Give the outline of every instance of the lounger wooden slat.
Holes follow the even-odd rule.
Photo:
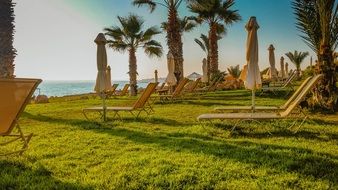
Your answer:
[[[277,113],[266,113],[262,112],[246,113],[230,113],[208,114],[203,114],[199,116],[198,116],[197,120],[199,121],[208,120],[217,120],[215,119],[224,120],[236,120],[240,121],[245,120],[254,120],[275,119],[284,119],[290,116],[292,112],[300,103],[306,96],[311,89],[316,85],[323,75],[317,75],[311,79],[301,91],[298,95],[290,104],[286,109]],[[300,127],[307,117],[306,115],[305,115],[302,120],[301,125],[300,123]],[[238,125],[236,124],[233,128],[232,131]]]
[[[312,77],[308,77],[308,78],[304,80],[304,81],[291,97],[282,105],[280,106],[255,106],[255,110],[259,110],[274,111],[282,110],[286,109],[299,94],[303,89],[309,82]],[[214,108],[214,110],[219,112],[230,111],[251,111],[253,107],[249,106],[224,106],[222,107],[218,107]]]
[[[149,83],[146,88],[140,96],[132,106],[128,106],[112,107],[108,106],[105,111],[108,112],[112,112],[114,113],[114,117],[118,117],[122,120],[121,115],[120,117],[119,112],[124,111],[130,112],[133,116],[139,117],[140,113],[143,111],[147,113],[148,115],[151,113],[152,109],[151,105],[148,102],[150,97],[153,92],[154,94],[155,89],[158,84],[159,83]],[[93,107],[85,108],[83,110],[84,117],[85,116],[89,121],[90,119],[87,115],[88,112],[97,112],[101,114],[101,116],[104,110],[105,109],[101,106],[97,106]],[[137,112],[136,114],[133,112]]]
[[[22,154],[28,148],[28,144],[33,134],[24,135],[19,125],[18,121],[20,116],[24,110],[26,106],[31,100],[31,98],[38,85],[43,81],[39,79],[14,78],[16,79],[0,79],[0,136],[5,137],[11,138],[11,140],[5,141],[0,143],[0,147],[4,146],[16,141],[22,141],[22,147],[18,150],[16,150],[0,154],[2,156],[17,153]],[[16,134],[12,131],[17,128],[18,132]]]

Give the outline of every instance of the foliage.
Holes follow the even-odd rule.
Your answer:
[[[316,52],[318,59],[318,64],[316,67],[316,73],[325,74],[318,88],[317,87],[314,91],[311,103],[312,107],[319,107],[324,110],[337,111],[338,109],[338,88],[336,87],[337,77],[336,78],[337,67],[334,65],[333,54],[337,47],[338,41],[338,5],[335,0],[294,0],[292,4],[297,21],[296,23],[297,27],[302,33],[302,37],[306,44]]]
[[[338,21],[337,14],[338,8],[337,3],[335,6],[335,0],[295,0],[291,3],[297,20],[296,25],[298,29],[302,34],[301,36],[305,43],[315,52],[320,52],[322,40],[325,38],[332,50],[336,49],[338,42]]]
[[[233,77],[236,79],[238,79],[241,73],[241,71],[239,65],[235,65],[237,66],[231,66],[227,68],[228,73]]]
[[[129,51],[129,68],[131,95],[135,96],[137,93],[137,77],[136,79],[137,71],[137,67],[136,52],[138,48],[143,48],[145,53],[146,54],[151,57],[161,57],[163,53],[162,47],[160,43],[152,38],[162,32],[156,27],[151,27],[143,31],[143,27],[144,21],[139,17],[135,15],[131,14],[127,17],[117,17],[119,21],[121,26],[113,26],[110,28],[104,28],[105,35],[109,37],[108,43],[109,47],[116,51],[122,52]]]
[[[290,52],[289,52],[285,54],[289,59],[295,66],[298,72],[298,75],[301,69],[301,64],[303,61],[309,54],[308,52],[299,52],[295,50],[294,53]]]
[[[0,3],[0,78],[11,78],[15,77],[14,74],[14,60],[16,55],[16,51],[13,46],[14,26],[14,3],[10,0],[1,0]]]
[[[190,18],[186,16],[181,19],[179,17],[180,33],[183,34],[183,32],[190,32],[196,27],[197,23],[190,19]],[[162,30],[166,31],[167,32],[169,28],[168,29],[169,25],[168,27],[168,22],[162,22],[161,25]]]

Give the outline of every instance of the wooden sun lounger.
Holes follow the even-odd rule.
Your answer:
[[[196,79],[195,81],[191,81],[185,86],[187,87],[183,89],[183,93],[193,93],[196,89],[201,80],[201,78]]]
[[[207,114],[203,114],[197,117],[198,121],[209,120],[207,121],[216,120],[237,120],[237,122],[232,129],[233,132],[235,128],[241,121],[251,120],[255,121],[260,120],[283,119],[287,118],[291,116],[292,112],[300,103],[305,97],[310,90],[316,85],[323,75],[317,75],[311,79],[307,85],[303,88],[299,94],[285,110],[275,113],[258,112],[250,113],[229,113]],[[303,123],[307,118],[309,116],[305,115],[302,120],[301,124],[299,125],[299,129]],[[295,118],[298,119],[299,116]],[[292,126],[293,126],[295,122],[294,122]]]
[[[173,93],[169,95],[160,95],[158,96],[162,102],[167,101],[173,101],[180,98],[182,95],[183,90],[184,86],[188,83],[189,79],[185,78],[183,78],[178,84],[175,89]]]
[[[30,101],[33,94],[35,90],[42,80],[37,79],[14,78],[16,79],[0,79],[0,137],[8,137],[12,139],[0,143],[0,147],[10,144],[19,140],[23,143],[21,149],[12,151],[11,152],[1,153],[0,156],[18,153],[21,154],[26,150],[27,150],[29,142],[33,134],[24,135],[19,125],[18,121],[20,116],[24,110],[26,106]],[[15,129],[17,129],[17,133],[12,132]]]
[[[312,77],[308,77],[295,92],[283,105],[279,106],[255,106],[255,110],[275,111],[281,110],[285,110],[293,101],[299,94],[303,89],[309,82]],[[218,107],[214,108],[214,110],[220,112],[231,111],[235,112],[236,111],[252,111],[252,106],[225,106],[221,107]]]
[[[205,87],[201,88],[195,90],[196,93],[203,93],[212,92],[216,90],[217,88],[218,83],[222,80],[223,77],[218,77],[220,78],[215,78],[211,83],[210,85]]]
[[[287,95],[292,91],[294,90],[293,86],[294,86],[293,82],[296,78],[296,73],[295,73],[293,74],[289,77],[289,79],[282,85],[280,86],[276,85],[278,86],[273,86],[263,87],[261,90],[261,94],[265,93],[266,92],[271,92],[276,95],[277,95],[278,92],[283,91],[287,91]]]
[[[125,84],[123,88],[120,92],[115,92],[115,95],[118,96],[123,96],[127,95],[129,91],[128,90],[130,86],[129,84]]]
[[[130,112],[133,116],[139,117],[140,113],[143,111],[147,113],[148,115],[150,114],[152,109],[152,108],[148,101],[151,95],[155,90],[155,89],[158,84],[159,83],[149,83],[148,85],[141,95],[137,100],[132,106],[114,107],[106,107],[106,112],[114,112],[114,116],[112,117],[118,117],[122,120],[121,115],[120,117],[119,112],[124,111]],[[91,119],[87,116],[88,111],[89,112],[98,112],[101,116],[105,109],[101,106],[95,106],[97,107],[92,107],[83,109],[83,113],[85,117],[89,120]],[[138,112],[135,115],[134,112]],[[151,109],[151,110],[149,110],[147,109]]]
[[[108,98],[114,96],[117,88],[119,84],[113,84],[110,90],[106,92],[104,93],[106,93],[106,97]]]

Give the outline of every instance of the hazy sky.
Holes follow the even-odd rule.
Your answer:
[[[146,21],[145,25],[148,27],[159,24],[167,19],[166,10],[160,6],[151,14],[146,7],[137,8],[131,5],[131,0],[13,0],[17,3],[15,8],[16,20],[16,29],[14,45],[18,52],[15,62],[16,66],[16,76],[21,77],[37,77],[46,80],[96,80],[96,46],[94,40],[98,33],[102,32],[103,28],[118,24],[116,16],[126,16],[131,12],[142,16]],[[245,64],[245,46],[247,34],[244,27],[250,16],[256,16],[260,27],[258,31],[259,45],[259,63],[261,70],[268,67],[268,47],[270,43],[275,46],[276,64],[278,70],[280,57],[290,50],[309,51],[311,55],[315,55],[303,42],[299,36],[294,24],[295,20],[291,7],[291,0],[237,0],[234,8],[239,10],[242,21],[228,27],[228,33],[219,43],[219,69],[224,70],[230,66],[241,65]],[[188,75],[194,71],[201,73],[202,58],[206,55],[194,41],[194,37],[198,39],[201,33],[207,34],[207,27],[203,25],[196,28],[193,32],[185,33],[183,37],[184,53],[184,74]],[[144,54],[140,48],[137,53],[139,79],[153,77],[155,68],[159,71],[159,75],[162,77],[167,75],[166,57],[149,59]],[[112,80],[128,80],[128,53],[124,54],[107,49],[108,55],[108,64],[112,67]],[[155,38],[161,42],[166,54],[168,50],[165,39],[165,32]],[[183,3],[179,11],[180,16],[191,15]],[[304,62],[303,67],[309,65],[310,56]],[[294,69],[293,65],[289,62],[289,68]],[[286,62],[290,61],[286,58]]]

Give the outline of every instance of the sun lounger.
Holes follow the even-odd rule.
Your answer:
[[[270,85],[261,89],[261,94],[265,93],[266,92],[271,92],[276,95],[277,95],[278,92],[283,91],[287,91],[287,95],[292,91],[294,90],[294,86],[293,82],[297,77],[296,73],[292,74],[282,85]]]
[[[106,107],[106,112],[113,112],[114,114],[113,118],[114,117],[118,116],[121,120],[122,119],[120,115],[119,116],[119,112],[124,111],[130,112],[133,116],[139,117],[140,113],[143,111],[147,113],[148,115],[152,112],[151,111],[147,109],[152,109],[148,103],[148,101],[151,95],[155,90],[155,89],[158,84],[159,83],[149,83],[145,90],[143,92],[137,100],[132,106],[114,107]],[[92,107],[83,109],[83,113],[85,117],[89,120],[91,120],[90,119],[87,114],[89,112],[98,112],[101,116],[104,110],[105,109],[101,106],[97,106],[99,107]],[[138,112],[135,115],[134,112]]]
[[[190,81],[183,90],[183,93],[187,94],[188,93],[193,93],[196,89],[201,80],[201,78],[199,78],[194,81]]]
[[[165,88],[165,84],[167,83],[163,82],[161,85],[156,87],[156,91],[157,93],[160,89],[161,90]]]
[[[218,77],[220,78],[216,78],[209,84],[211,85],[202,88],[196,89],[195,92],[200,93],[212,92],[216,90],[217,88],[218,83],[224,78],[222,77]]]
[[[198,121],[209,120],[207,121],[216,120],[237,120],[237,122],[232,129],[232,132],[238,124],[243,121],[250,120],[258,121],[259,120],[285,119],[286,118],[290,117],[292,115],[292,111],[296,108],[305,97],[310,90],[315,86],[323,75],[318,75],[314,77],[308,82],[308,83],[301,91],[298,95],[286,109],[282,111],[275,113],[258,112],[250,113],[229,113],[207,114],[203,114],[197,117]],[[301,125],[300,123],[299,128],[307,118],[306,114],[302,120]],[[297,120],[300,116],[298,114]],[[294,122],[292,126],[293,126],[295,122]],[[302,113],[304,112],[299,112]]]
[[[279,106],[255,106],[255,111],[258,110],[272,111],[285,110],[293,101],[299,94],[303,89],[309,82],[312,77],[308,77],[295,92],[283,105]],[[216,111],[221,112],[230,111],[234,112],[239,111],[252,111],[252,106],[225,106],[221,107],[217,107],[213,109]]]
[[[183,78],[183,80],[182,78],[176,87],[173,93],[169,95],[160,95],[158,96],[162,102],[165,101],[173,101],[180,98],[182,96],[182,92],[185,85],[188,83],[189,79],[185,78]]]
[[[125,84],[123,88],[120,92],[115,92],[115,95],[119,96],[123,96],[127,95],[129,91],[128,90],[130,85],[129,84]]]
[[[119,84],[113,84],[110,90],[105,93],[107,98],[114,96],[117,88]]]
[[[1,156],[17,153],[22,154],[28,148],[28,144],[33,134],[24,135],[19,125],[18,121],[20,116],[24,110],[26,106],[31,100],[32,95],[37,87],[41,83],[41,79],[29,79],[18,78],[14,79],[0,79],[0,137],[7,137],[11,140],[5,139],[5,142],[1,141],[0,146],[1,147],[17,141],[21,141],[23,145],[19,150],[15,150],[10,152],[2,153],[0,155]],[[17,129],[17,133],[13,133],[14,129]]]

